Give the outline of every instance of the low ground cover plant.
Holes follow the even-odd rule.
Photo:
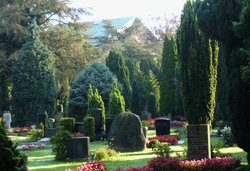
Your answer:
[[[153,169],[159,171],[178,171],[187,170],[192,171],[196,170],[207,171],[219,171],[217,170],[224,171],[230,171],[240,166],[241,159],[237,158],[233,158],[230,156],[226,157],[222,157],[224,158],[218,157],[210,159],[192,160],[181,160],[177,158],[161,157],[154,158],[148,162],[148,166]]]
[[[93,162],[89,162],[82,165],[76,168],[75,170],[67,169],[64,171],[107,171],[107,169],[105,165],[102,161],[95,161]]]

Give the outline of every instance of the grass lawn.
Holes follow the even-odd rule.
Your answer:
[[[63,171],[67,168],[74,169],[82,164],[87,161],[87,159],[77,160],[71,160],[62,162],[54,160],[54,155],[52,155],[51,149],[40,149],[42,150],[28,151],[23,151],[28,157],[28,169],[36,171]],[[103,161],[107,167],[108,171],[112,171],[119,167],[124,168],[133,167],[137,167],[146,165],[148,160],[152,159],[155,155],[151,149],[147,149],[137,152],[127,152],[119,153],[112,158]],[[234,157],[238,157],[242,158],[242,164],[247,166],[246,154],[243,150],[237,147],[228,147],[220,149],[220,153],[230,154]],[[186,152],[186,142],[182,145],[177,145],[171,146],[171,150],[173,150],[172,156],[183,156]],[[104,142],[91,142],[90,149],[92,153],[100,148],[104,148],[107,144]],[[218,138],[212,136],[212,144],[216,144],[218,142]],[[27,139],[19,137],[14,139],[15,142],[19,142]],[[154,136],[156,131],[151,130],[148,132],[148,136]],[[171,129],[171,134],[174,134],[176,132],[175,129]],[[184,138],[185,142],[187,140]]]

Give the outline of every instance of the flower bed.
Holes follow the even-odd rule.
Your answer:
[[[82,165],[76,168],[75,170],[67,169],[64,171],[107,171],[105,164],[101,161],[98,161],[94,162],[89,162]]]
[[[160,142],[164,142],[169,143],[172,145],[174,145],[178,144],[178,138],[175,136],[160,136],[162,135],[158,136],[150,137],[147,139],[150,141],[156,139]]]
[[[30,127],[15,127],[14,129],[13,127],[13,132],[18,136],[26,136],[28,133],[32,128]]]
[[[218,171],[216,170],[225,171],[230,171],[240,166],[240,159],[238,158],[235,159],[230,156],[222,158],[218,157],[210,159],[192,160],[182,160],[175,158],[162,157],[154,158],[148,162],[148,167],[152,168],[155,170],[160,171],[164,171],[168,170],[175,171],[187,170],[192,171],[192,170],[211,171]]]
[[[31,144],[29,145],[22,145],[17,147],[17,149],[22,150],[34,150],[46,148],[50,147],[45,145],[46,144]]]

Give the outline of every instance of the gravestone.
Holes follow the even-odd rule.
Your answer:
[[[84,131],[83,122],[75,122],[75,125],[74,132],[79,132],[83,133]]]
[[[75,137],[73,138],[65,143],[65,144],[67,151],[67,157],[70,159],[76,159],[85,158],[90,156],[90,141],[89,137]]]
[[[113,120],[112,118],[107,118],[105,119],[106,121],[106,138],[108,135],[110,130]]]
[[[188,158],[191,159],[196,159],[211,158],[211,154],[210,137],[210,127],[208,124],[200,125],[196,124],[198,125],[188,125],[187,128],[188,147]]]
[[[151,118],[151,114],[149,112],[143,111],[141,114],[140,119],[143,120],[147,120],[150,116]]]
[[[97,109],[94,109],[92,114],[93,114],[94,119],[95,117],[95,129],[96,139],[99,140],[101,139],[103,131],[103,126],[102,113],[102,109],[98,108],[96,108]]]
[[[169,135],[170,133],[170,120],[167,118],[159,118],[155,120],[155,125],[156,133],[157,137],[159,135]]]
[[[5,113],[4,111],[3,118],[4,124],[7,129],[10,129],[12,120],[11,119],[11,113],[7,111]]]

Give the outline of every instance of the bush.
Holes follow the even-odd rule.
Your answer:
[[[75,119],[71,117],[65,117],[67,118],[62,118],[60,122],[60,126],[64,128],[62,129],[64,129],[69,132],[72,132],[74,130],[75,124]]]
[[[168,143],[161,143],[157,144],[155,148],[153,150],[155,154],[159,157],[169,157],[170,155],[171,150]]]
[[[65,144],[65,142],[71,139],[70,133],[64,129],[63,128],[59,128],[54,136],[51,137],[52,149],[53,154],[55,154],[55,159],[58,160],[65,160],[67,157],[67,150]]]
[[[148,121],[144,120],[142,121],[141,122],[143,127],[147,127],[150,128],[151,126],[151,125]]]
[[[144,137],[141,123],[140,118],[136,115],[131,113],[125,112],[124,113],[120,113],[114,120],[112,123],[108,138],[108,142],[110,146],[114,149],[118,151],[134,151],[143,150],[145,146],[145,137]]]
[[[231,127],[227,126],[225,126],[221,131],[221,136],[223,144],[227,146],[233,146],[235,144],[235,140],[234,139],[231,131]]]
[[[90,138],[90,140],[95,140],[95,135],[96,137],[95,132],[95,121],[94,117],[86,116],[88,117],[85,117],[83,121],[83,125],[85,133],[85,135],[89,136]]]
[[[40,130],[41,128],[42,132],[42,137],[44,137],[45,126],[44,126],[43,122],[40,122],[39,127]]]
[[[114,156],[116,155],[116,151],[112,149],[107,148],[105,149],[101,149],[95,152],[94,159],[98,161],[101,160],[105,160],[109,159],[109,158]]]
[[[156,148],[157,145],[160,144],[160,141],[156,139],[151,140],[147,145],[147,148],[152,148],[152,149]]]
[[[0,170],[16,171],[25,171],[27,170],[26,166],[27,162],[27,157],[19,152],[17,149],[17,146],[13,144],[13,143],[7,136],[5,130],[1,124],[0,125]]]
[[[64,171],[107,171],[105,164],[101,161],[97,161],[93,162],[89,162],[82,165],[76,168],[75,170],[67,169]]]
[[[40,129],[37,129],[33,128],[29,133],[30,137],[29,140],[32,141],[36,141],[40,139],[44,136],[44,130]]]

